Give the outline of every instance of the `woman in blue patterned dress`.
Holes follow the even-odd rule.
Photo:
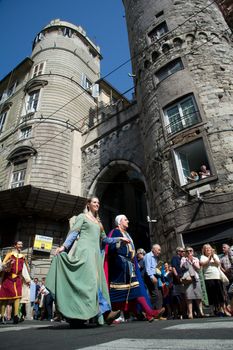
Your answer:
[[[106,250],[107,266],[106,270],[106,275],[109,285],[110,298],[113,309],[120,309],[123,311],[130,311],[136,314],[137,312],[137,305],[140,305],[142,311],[146,314],[146,318],[150,321],[161,316],[165,309],[157,310],[151,309],[149,299],[144,286],[137,263],[134,244],[132,239],[127,231],[128,227],[129,221],[125,215],[118,215],[115,220],[116,228],[110,232],[109,237],[113,238],[117,238],[123,237],[129,240],[129,243],[125,244],[121,244],[121,241],[115,244],[109,245]]]

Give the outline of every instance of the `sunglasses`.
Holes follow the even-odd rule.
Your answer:
[[[193,252],[193,250],[191,249],[189,249],[185,251],[189,252]]]

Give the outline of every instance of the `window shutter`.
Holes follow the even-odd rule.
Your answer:
[[[99,84],[94,84],[92,87],[92,96],[95,98],[99,97]]]

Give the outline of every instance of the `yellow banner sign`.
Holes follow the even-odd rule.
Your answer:
[[[35,238],[33,248],[33,250],[48,252],[50,252],[52,248],[53,240],[53,238],[51,237],[39,235],[36,235]]]

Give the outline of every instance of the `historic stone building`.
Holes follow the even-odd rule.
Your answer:
[[[36,234],[52,237],[54,246],[61,243],[69,228],[69,219],[81,211],[88,196],[97,195],[101,200],[101,216],[107,232],[112,228],[114,215],[124,213],[130,218],[130,229],[137,247],[141,246],[148,250],[152,242],[161,243],[164,256],[169,258],[178,244],[191,244],[198,247],[209,240],[215,244],[225,241],[232,243],[233,233],[232,225],[233,215],[232,100],[233,96],[232,35],[219,8],[213,1],[183,0],[144,1],[124,0],[135,83],[135,100],[129,101],[105,80],[101,79],[100,61],[101,57],[100,48],[89,39],[82,28],[60,20],[54,20],[39,33],[34,40],[32,54],[9,73],[0,83],[0,229],[1,247],[10,245],[12,240],[21,238],[30,251]],[[189,178],[193,170],[199,175],[202,164],[210,171],[205,178]],[[48,262],[40,270],[40,274],[45,274]]]
[[[220,8],[223,14],[226,21],[231,29],[232,31],[233,29],[233,1],[231,0],[216,0],[216,1]]]
[[[83,210],[87,195],[98,194],[103,199],[102,214],[107,231],[112,228],[114,215],[126,210],[134,224],[136,234],[143,229],[143,234],[138,243],[149,247],[149,233],[146,217],[147,213],[144,193],[145,189],[141,168],[143,163],[143,152],[138,126],[137,105],[133,105],[105,80],[100,79],[100,63],[101,59],[100,48],[89,39],[82,28],[60,20],[53,20],[35,37],[31,56],[26,58],[5,77],[0,83],[0,244],[2,248],[10,246],[15,239],[22,239],[29,253],[36,235],[52,237],[54,247],[62,242],[69,229],[69,219]],[[46,261],[39,273],[44,273],[48,267]]]
[[[233,237],[233,164],[232,119],[233,101],[232,34],[215,1],[185,0],[143,1],[124,0],[134,75],[135,73],[136,96],[139,112],[139,123],[143,141],[145,162],[145,177],[147,185],[147,197],[152,216],[158,219],[157,225],[154,225],[150,235],[162,244],[164,251],[171,252],[177,243],[192,244],[198,246],[209,241],[217,243],[223,240],[231,241]],[[203,164],[211,171],[205,178],[189,179],[191,171],[199,172]]]

